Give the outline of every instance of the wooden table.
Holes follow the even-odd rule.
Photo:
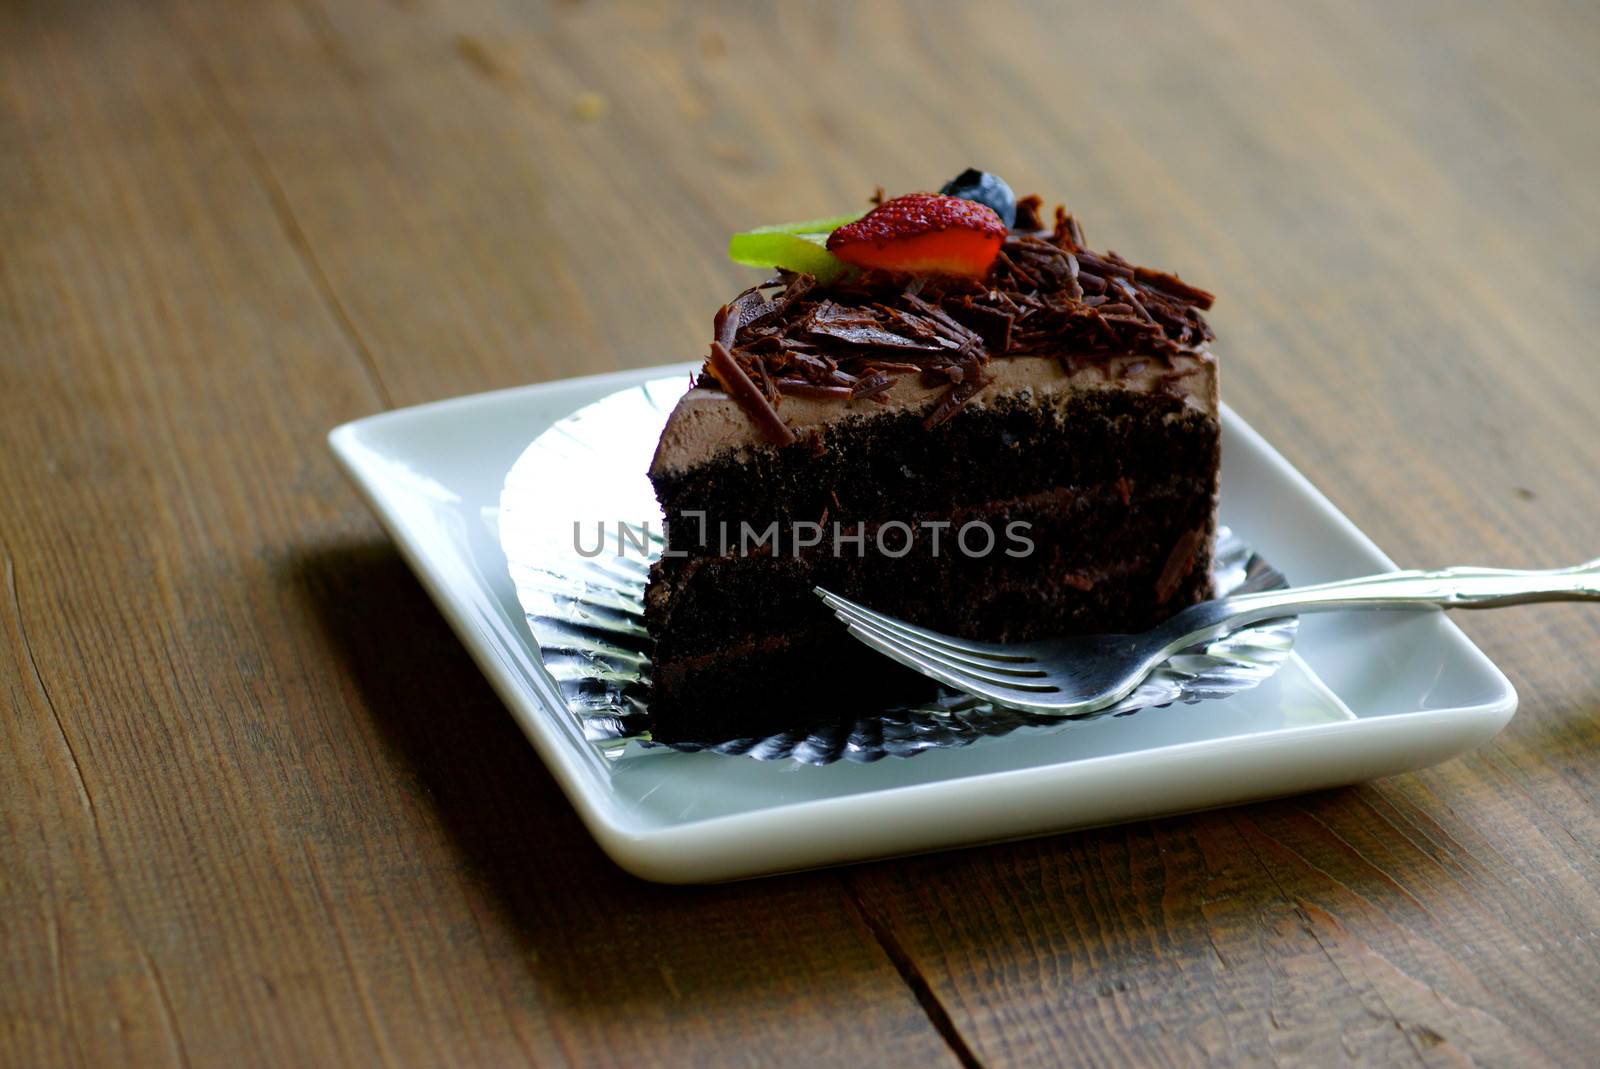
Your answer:
[[[1401,563],[1567,564],[1600,553],[1600,182],[1600,12],[1577,5],[1174,3],[1107,6],[720,4],[702,11],[612,3],[36,3],[0,15],[0,1065],[966,1064],[1594,1064],[1600,1029],[1600,612],[1559,605],[1461,619],[1521,690],[1522,711],[1493,744],[1445,766],[1354,789],[1042,840],[713,888],[660,888],[626,877],[600,853],[323,446],[328,427],[394,406],[574,374],[699,356],[713,308],[748,276],[720,253],[735,228],[856,206],[873,188],[927,188],[974,162],[1073,206],[1095,240],[1216,289],[1226,397]]]

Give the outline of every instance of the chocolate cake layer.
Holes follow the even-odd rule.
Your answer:
[[[888,410],[819,427],[815,437],[785,447],[722,451],[690,469],[653,472],[652,480],[666,516],[670,549],[695,555],[722,552],[724,529],[736,540],[742,523],[761,528],[775,521],[786,531],[798,522],[876,522],[930,515],[1064,487],[1120,486],[1123,493],[1139,492],[1185,472],[1197,480],[1195,494],[1212,497],[1219,458],[1219,426],[1212,416],[1167,393],[1092,389],[1077,391],[1044,404],[1032,390],[1020,390],[966,408],[932,431],[924,429],[918,410]]]
[[[903,668],[850,636],[810,592],[785,603],[796,611],[775,632],[712,641],[714,610],[709,603],[687,608],[682,648],[654,659],[650,708],[653,735],[660,741],[711,740],[760,736],[786,730],[810,730],[836,722],[848,722],[895,705],[926,701],[936,692],[929,679]],[[994,624],[1043,619],[1051,624],[1019,628],[1022,632],[1105,633],[1127,629],[1130,605],[1144,606],[1141,624],[1148,627],[1175,609],[1209,596],[1209,576],[1196,561],[1162,607],[1152,605],[1152,570],[1141,566],[1125,574],[1102,576],[1086,590],[1070,584],[973,589],[946,618],[950,631],[983,633]],[[695,623],[705,624],[702,643],[691,637]],[[760,586],[761,603],[776,588]],[[739,583],[733,589],[749,591],[750,585]]]
[[[938,691],[932,681],[886,658],[837,629],[793,634],[727,648],[717,655],[687,659],[667,666],[654,678],[649,705],[653,738],[665,742],[718,742],[739,738],[758,738],[791,730],[814,730],[837,724],[846,725],[897,704],[914,704],[932,698]]]
[[[1124,629],[1151,625],[1168,611],[1181,581],[1208,568],[1211,515],[1203,485],[1193,480],[1172,479],[1135,497],[1126,487],[1057,488],[1030,497],[901,522],[824,531],[820,545],[753,554],[662,559],[654,569],[646,603],[647,625],[657,637],[658,662],[754,637],[827,624],[833,619],[811,591],[819,585],[881,610],[951,634],[1009,642],[1094,628],[1078,614],[1083,594],[1112,582],[1127,607],[1120,624]]]

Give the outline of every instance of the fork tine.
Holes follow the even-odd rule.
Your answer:
[[[947,669],[942,662],[934,661],[899,644],[885,639],[854,624],[849,624],[848,629],[851,634],[870,647],[913,670],[956,689],[999,704],[1013,704],[1037,696],[1037,692],[1019,690],[1005,686],[987,684]]]
[[[989,687],[996,693],[1007,692],[1013,701],[1025,695],[1034,696],[1055,691],[1059,688],[1045,678],[1028,678],[1009,676],[998,676],[957,663],[939,654],[915,647],[879,630],[851,622],[846,627],[852,635],[863,641],[874,640],[874,648],[881,651],[898,650],[907,657],[915,659],[920,670],[929,675],[936,668],[946,674],[940,678],[963,690],[974,691],[978,687]]]
[[[913,625],[874,611],[864,606],[819,587],[813,587],[814,592],[835,611],[847,609],[859,617],[895,633],[912,635],[939,648],[975,656],[985,656],[1004,661],[1028,661],[1032,659],[1003,645],[963,639]]]
[[[881,626],[852,609],[836,606],[833,611],[847,625],[852,623],[880,634],[887,639],[899,641],[931,657],[956,664],[968,669],[975,669],[995,673],[1002,679],[1009,678],[1024,679],[1040,677],[1046,674],[1033,660],[1006,662],[982,659],[935,646],[909,633],[900,633]]]

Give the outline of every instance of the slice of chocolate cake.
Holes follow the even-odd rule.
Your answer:
[[[786,269],[781,248],[772,254],[777,277],[740,295],[717,314],[711,356],[668,420],[649,473],[667,519],[668,545],[646,591],[646,622],[655,641],[650,706],[653,732],[661,739],[726,738],[800,727],[926,696],[931,685],[853,640],[811,591],[818,584],[906,620],[957,635],[1010,642],[1057,634],[1138,631],[1207,595],[1219,462],[1218,382],[1204,319],[1212,297],[1171,275],[1088,250],[1074,219],[1058,208],[1053,230],[1039,228],[1037,197],[1021,202],[1011,228],[988,180],[989,206],[943,196],[899,198],[832,232],[826,246],[841,263],[832,269],[810,238],[806,273]]]

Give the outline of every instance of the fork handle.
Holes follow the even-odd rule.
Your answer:
[[[1230,621],[1264,620],[1273,616],[1348,609],[1489,608],[1537,602],[1600,600],[1600,558],[1570,568],[1550,570],[1521,570],[1474,567],[1455,567],[1436,570],[1408,570],[1315,585],[1240,595],[1226,599]]]

